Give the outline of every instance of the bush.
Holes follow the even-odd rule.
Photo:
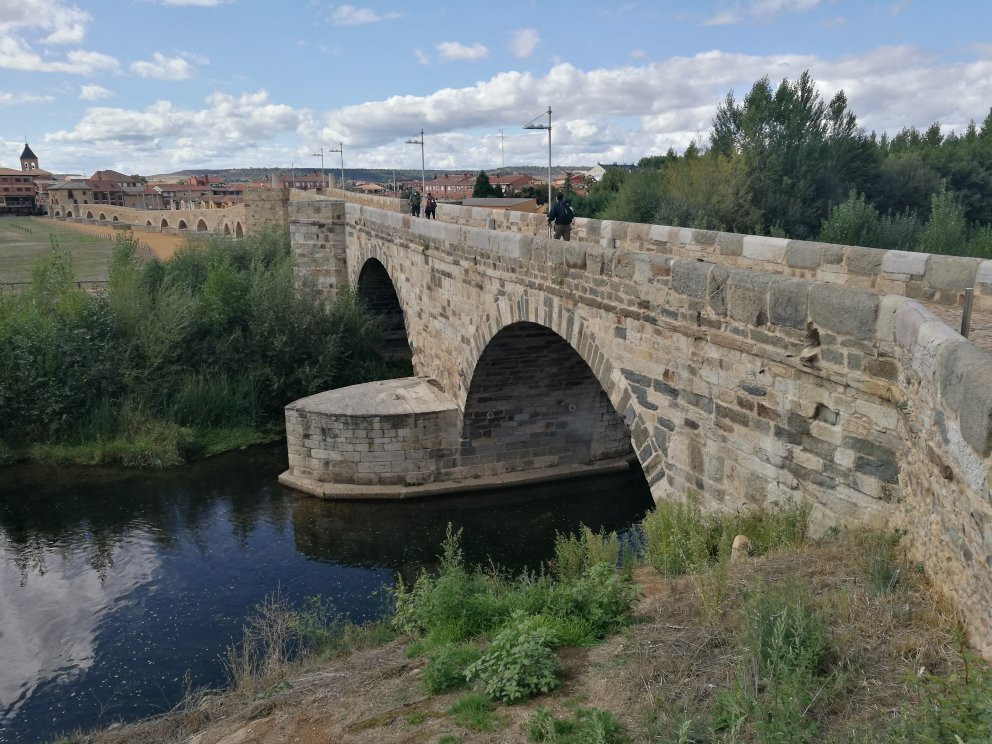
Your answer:
[[[518,613],[507,627],[496,636],[481,658],[466,669],[466,679],[478,681],[487,695],[509,704],[539,692],[548,693],[558,685],[557,672],[560,666],[557,657],[552,649],[557,642],[549,626],[547,619],[541,616],[528,616]]]
[[[555,532],[555,556],[551,566],[555,577],[560,581],[568,581],[579,578],[589,567],[598,563],[605,563],[611,566],[616,566],[619,556],[619,543],[616,533],[595,533],[585,525],[581,525],[579,533],[575,535]]]
[[[463,687],[468,683],[465,674],[466,669],[481,658],[482,652],[474,647],[462,644],[449,644],[436,649],[430,656],[422,672],[421,679],[426,692],[432,695]]]
[[[600,639],[621,627],[626,621],[630,613],[637,588],[630,579],[619,574],[612,565],[600,562],[588,567],[575,581],[558,583],[553,591],[550,606],[553,617],[584,630],[583,637],[568,639],[571,644],[584,645]]]
[[[662,502],[644,518],[641,526],[644,542],[643,547],[645,561],[661,574],[667,576],[675,576],[697,571],[706,565],[710,557],[709,530],[698,507],[694,505],[670,502]]]

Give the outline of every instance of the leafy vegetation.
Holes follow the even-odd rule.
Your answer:
[[[534,712],[529,725],[529,738],[535,742],[545,742],[549,744],[625,744],[630,741],[616,719],[611,713],[593,708],[580,708],[569,718],[556,717],[542,706]]]
[[[332,307],[325,307],[310,290],[294,288],[287,234],[273,229],[234,243],[218,238],[202,243],[189,243],[168,261],[139,262],[133,237],[118,235],[108,273],[108,291],[94,294],[74,287],[71,255],[54,244],[49,254],[34,265],[30,289],[18,294],[0,296],[0,440],[5,450],[29,451],[34,458],[162,467],[227,447],[271,438],[281,427],[282,408],[288,401],[326,389],[393,375],[379,355],[379,327],[350,290],[339,292]]]
[[[756,81],[740,103],[731,91],[717,109],[707,143],[692,143],[681,156],[673,151],[640,159],[641,170],[628,174],[613,168],[583,196],[570,196],[577,213],[586,216],[928,252],[992,257],[992,156],[992,110],[979,127],[973,121],[963,133],[943,133],[937,122],[923,132],[910,127],[890,138],[862,130],[842,90],[825,102],[808,72],[774,86],[767,77]]]

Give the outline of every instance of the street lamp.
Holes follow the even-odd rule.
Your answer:
[[[421,146],[422,158],[422,195],[426,193],[425,184],[425,171],[424,148],[424,131],[422,128],[419,133],[419,139],[409,139],[405,140],[405,143],[410,144],[418,144]]]
[[[321,176],[325,186],[324,193],[326,194],[327,187],[325,170],[324,169],[324,149],[322,145],[318,153],[311,154],[315,157],[319,156],[321,159]]]
[[[340,153],[341,161],[341,184],[340,186],[341,190],[345,190],[344,170],[343,153],[343,142],[339,142],[339,148],[335,149],[327,149],[326,152],[329,153],[337,152]]]
[[[545,129],[548,131],[548,210],[550,210],[552,202],[551,197],[552,186],[551,177],[551,120],[552,110],[550,105],[546,113],[548,120],[547,125],[533,123],[537,117],[530,123],[524,125],[524,129],[540,130]],[[543,116],[544,114],[539,115]]]

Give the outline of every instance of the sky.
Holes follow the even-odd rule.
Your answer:
[[[26,139],[47,171],[86,174],[105,168],[147,175],[199,168],[319,167],[322,147],[326,167],[339,167],[342,148],[346,168],[421,168],[421,147],[406,143],[423,129],[426,169],[476,169],[547,164],[547,131],[523,129],[527,123],[546,124],[552,108],[552,162],[554,166],[626,162],[707,141],[713,115],[730,91],[740,100],[765,75],[775,84],[809,70],[825,100],[844,89],[861,128],[882,133],[939,123],[946,133],[986,119],[992,103],[992,1],[980,0],[719,0],[515,2],[429,2],[285,0],[0,0],[0,167],[15,167]]]

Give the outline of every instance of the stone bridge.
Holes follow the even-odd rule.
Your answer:
[[[655,500],[693,500],[708,510],[738,510],[797,500],[811,505],[813,531],[858,524],[907,530],[910,551],[961,610],[974,643],[992,655],[992,508],[988,496],[992,442],[992,357],[947,327],[923,302],[955,307],[966,288],[974,286],[979,309],[992,305],[992,262],[684,229],[578,219],[570,243],[548,240],[543,216],[440,205],[437,221],[412,218],[388,199],[360,204],[329,200],[289,203],[289,221],[297,278],[314,283],[328,297],[347,282],[382,314],[392,353],[410,355],[417,377],[332,391],[294,402],[286,410],[290,468],[280,479],[289,486],[328,498],[396,498],[470,489],[522,479],[555,478],[633,463],[642,468]]]

